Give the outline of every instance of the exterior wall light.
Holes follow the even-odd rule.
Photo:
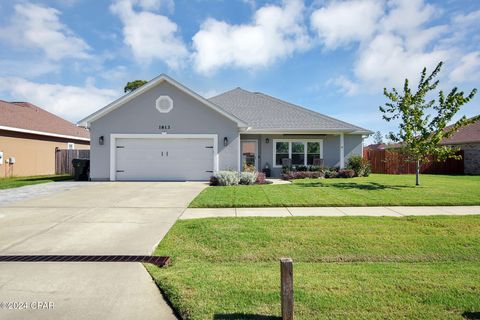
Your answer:
[[[99,139],[99,145],[104,145],[104,136],[100,136]]]
[[[269,138],[266,138],[265,141],[267,145],[270,141]]]
[[[228,144],[228,138],[226,137],[224,137],[223,143],[224,141],[224,146],[227,146]]]

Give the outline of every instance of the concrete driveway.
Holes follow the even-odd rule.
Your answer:
[[[35,197],[28,200],[10,203],[0,207],[0,255],[89,254],[124,254],[149,255],[183,212],[188,204],[207,184],[198,182],[106,182],[87,184],[61,192]],[[0,319],[130,319],[134,318],[153,319],[171,319],[175,318],[143,266],[138,263],[0,263],[0,315]],[[31,307],[26,310],[6,310],[1,302],[25,302]],[[38,301],[53,304],[53,308],[35,311],[30,303]]]

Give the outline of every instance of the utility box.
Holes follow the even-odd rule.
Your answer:
[[[15,164],[16,160],[15,157],[9,157],[8,162],[10,164]]]

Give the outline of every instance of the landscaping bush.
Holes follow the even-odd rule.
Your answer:
[[[347,168],[353,170],[355,174],[355,176],[359,177],[368,176],[371,172],[371,166],[369,161],[360,156],[352,156],[348,159]]]
[[[352,178],[356,175],[355,174],[354,170],[349,169],[345,169],[343,170],[339,170],[338,173],[338,177],[341,178]]]
[[[219,185],[218,178],[215,176],[211,176],[210,178],[209,185],[212,186],[217,186]]]
[[[265,184],[266,182],[266,177],[265,173],[261,172],[259,172],[257,173],[256,184]]]
[[[239,184],[246,185],[253,185],[256,181],[257,177],[257,173],[255,172],[241,172],[239,176]]]
[[[307,166],[303,165],[297,165],[299,166],[295,166],[294,169],[296,171],[308,171],[309,168]]]
[[[324,177],[327,178],[337,178],[338,176],[338,170],[334,169],[326,169],[324,172]]]
[[[237,172],[233,171],[220,171],[214,176],[217,178],[219,187],[220,186],[227,186],[238,185],[239,183],[239,175]]]
[[[320,178],[324,177],[324,176],[323,172],[318,171],[314,172],[310,171],[290,171],[292,172],[284,173],[282,175],[282,179],[285,180],[299,179],[312,178]]]

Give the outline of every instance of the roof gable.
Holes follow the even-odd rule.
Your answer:
[[[239,88],[231,90],[209,99],[222,108],[243,120],[251,127],[251,130],[262,131],[274,131],[278,130],[291,131],[315,131],[338,132],[344,132],[364,134],[370,134],[370,131],[360,127],[351,124],[287,102],[259,92],[252,92]]]
[[[168,83],[190,96],[236,123],[240,127],[247,127],[246,123],[240,119],[206,99],[163,73],[161,75],[157,77],[135,90],[123,96],[101,109],[81,120],[77,124],[80,126],[89,127],[89,124],[94,121],[101,118],[109,113],[125,104],[140,95],[160,84],[164,82]]]
[[[8,102],[0,100],[0,129],[19,132],[23,132],[42,135],[62,137],[88,141],[90,135],[87,130],[78,127],[74,124],[37,106],[27,102]]]

